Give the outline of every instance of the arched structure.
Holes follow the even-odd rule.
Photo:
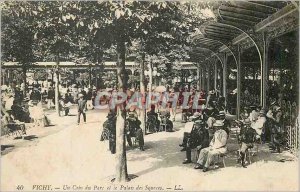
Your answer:
[[[266,103],[268,59],[268,47],[271,39],[290,31],[295,30],[299,27],[299,9],[297,3],[286,1],[273,2],[269,1],[230,1],[228,2],[222,2],[215,12],[216,20],[205,23],[200,27],[201,34],[194,36],[195,47],[201,47],[208,48],[221,58],[222,56],[223,74],[223,93],[226,97],[226,81],[227,55],[233,55],[237,68],[237,114],[239,117],[239,110],[241,86],[241,67],[240,56],[242,51],[254,46],[256,49],[259,57],[261,69],[261,76],[260,102],[263,107],[266,107]]]

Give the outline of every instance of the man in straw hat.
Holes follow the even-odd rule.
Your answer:
[[[85,95],[82,94],[77,95],[79,96],[78,105],[78,126],[80,123],[80,118],[81,114],[82,114],[84,121],[85,124],[86,122],[86,111],[87,109],[86,100],[83,99],[83,96]]]
[[[219,121],[216,121],[213,126],[217,129],[216,130],[212,139],[208,147],[201,150],[199,156],[196,166],[193,168],[198,169],[203,169],[203,173],[204,172],[208,171],[208,169],[214,158],[217,155],[226,153],[227,149],[226,145],[228,136],[227,135],[226,131],[225,131],[221,128],[225,125]]]

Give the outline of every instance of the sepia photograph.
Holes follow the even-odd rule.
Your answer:
[[[6,192],[25,191],[135,191],[140,192],[173,191],[299,191],[299,78],[299,1],[195,0],[153,0],[149,1],[135,0],[65,1],[61,0],[47,1],[0,1],[1,59],[1,122],[0,191]]]

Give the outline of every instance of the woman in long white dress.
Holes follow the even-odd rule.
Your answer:
[[[50,121],[49,119],[44,112],[44,110],[42,106],[42,102],[39,102],[36,107],[36,111],[35,111],[37,116],[40,123],[40,125],[43,125],[41,126],[46,127],[50,125]]]
[[[29,110],[31,118],[33,118],[35,127],[36,126],[43,126],[41,127],[49,126],[50,124],[50,122],[47,116],[46,116],[42,107],[42,102],[40,102],[36,105],[32,104],[32,102],[31,100],[28,104],[29,106]]]

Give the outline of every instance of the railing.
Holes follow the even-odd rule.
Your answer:
[[[299,110],[297,105],[296,102],[291,103],[290,101],[287,101],[287,103],[284,99],[281,104],[282,109],[283,113],[283,117],[284,121],[283,120],[283,125],[285,128],[287,139],[286,137],[287,143],[287,147],[289,148],[290,152],[296,155],[298,155],[299,143],[299,122],[298,118],[299,114]]]

